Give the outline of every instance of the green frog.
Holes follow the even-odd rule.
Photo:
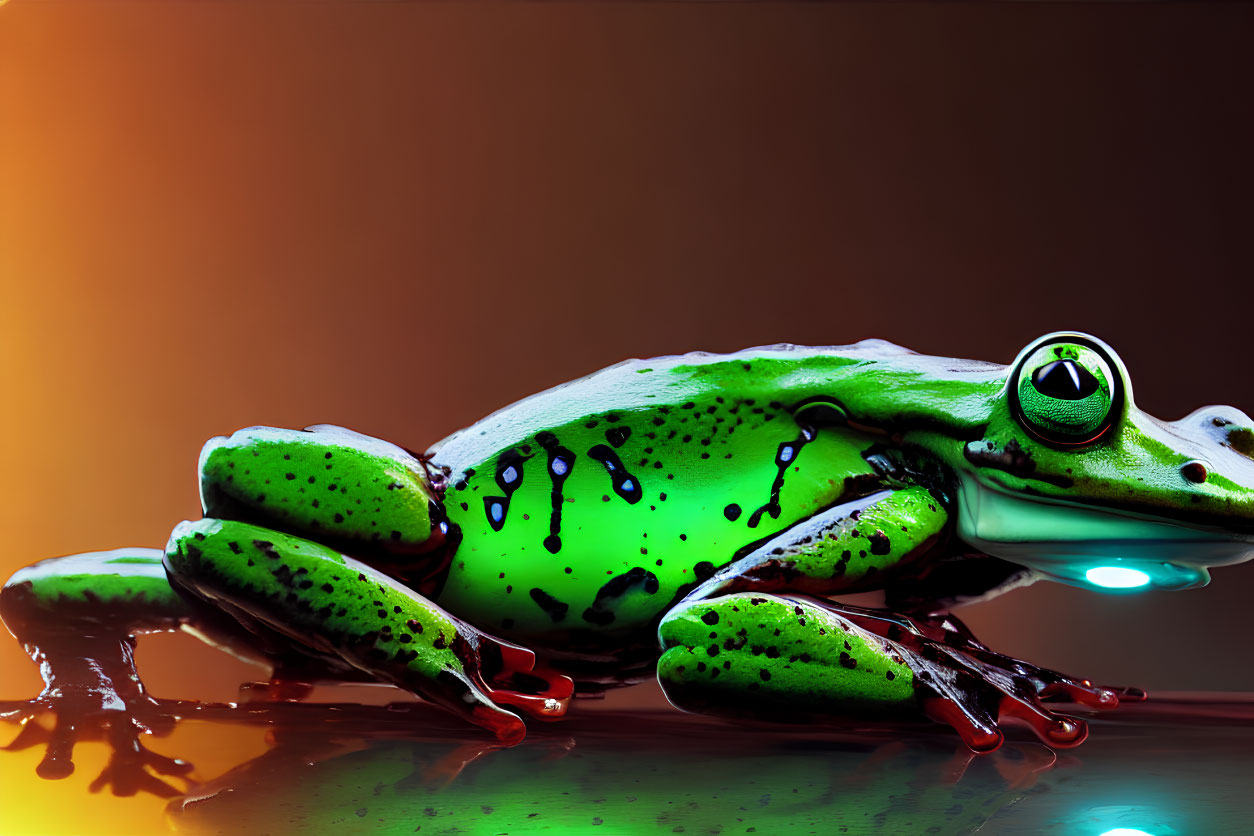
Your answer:
[[[327,679],[389,682],[450,710],[510,746],[526,734],[521,714],[548,721],[562,717],[573,697],[656,677],[678,708],[791,722],[912,715],[948,723],[977,752],[997,749],[1006,719],[1025,721],[1051,746],[1076,746],[1088,733],[1083,721],[1049,709],[1055,699],[1106,709],[1144,692],[1106,688],[997,653],[976,639],[949,610],[1044,578],[1093,589],[1181,589],[1206,584],[1208,568],[1247,560],[1254,550],[1254,428],[1235,407],[1208,407],[1171,423],[1137,410],[1126,368],[1109,345],[1089,335],[1059,331],[1034,340],[1009,366],[925,356],[877,339],[834,348],[785,345],[627,361],[508,406],[420,453],[325,424],[300,431],[255,427],[207,442],[198,464],[204,519],[179,523],[164,551],[134,548],[49,559],[18,571],[0,591],[0,615],[39,665],[47,687],[35,700],[0,705],[0,714],[22,720],[48,711],[56,718],[40,773],[68,775],[75,738],[98,729],[117,750],[109,781],[145,781],[136,766],[174,774],[187,767],[146,751],[137,739],[160,711],[135,672],[131,653],[137,633],[179,629],[273,666],[269,696],[294,700],[314,681]],[[885,606],[867,609],[838,599],[881,590]]]

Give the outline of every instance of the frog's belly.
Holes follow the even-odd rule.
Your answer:
[[[717,540],[722,549],[686,548],[695,539],[686,532],[674,532],[659,524],[630,538],[620,529],[601,537],[582,536],[578,526],[571,526],[571,535],[557,554],[551,554],[541,544],[519,545],[518,553],[506,554],[464,541],[453,561],[447,582],[437,601],[441,606],[487,632],[536,650],[552,666],[574,678],[581,692],[623,685],[651,677],[660,651],[656,631],[661,615],[697,583],[727,561],[737,551],[736,540]],[[547,526],[537,530],[542,538],[547,532]]]
[[[758,404],[712,390],[685,403],[583,417],[513,440],[485,459],[479,451],[470,462],[444,447],[430,464],[449,473],[443,508],[462,536],[437,603],[488,633],[584,659],[620,655],[628,646],[657,647],[653,630],[661,614],[698,582],[751,546],[853,494],[874,490],[875,475],[862,454],[870,442],[861,434],[844,428],[803,429],[781,403]]]
[[[584,454],[558,466],[564,478],[552,479],[553,456],[538,450],[503,473],[499,463],[470,471],[470,478],[455,479],[444,501],[451,521],[461,529],[462,538],[437,601],[442,606],[484,630],[531,646],[557,648],[586,658],[637,642],[656,644],[652,632],[660,615],[692,587],[743,550],[850,494],[849,439],[825,432],[797,449],[784,468],[779,463],[779,448],[797,437],[798,428],[780,420],[777,431],[762,434],[755,445],[697,447],[688,463],[676,455],[622,457],[615,471]]]
[[[562,527],[560,550],[552,554],[542,542],[550,535],[548,515],[520,515],[519,529],[532,534],[504,541],[494,538],[466,537],[451,562],[448,576],[437,603],[488,632],[533,645],[561,648],[577,647],[597,648],[629,639],[655,625],[658,617],[693,585],[730,560],[740,547],[776,530],[783,519],[760,525],[761,534],[707,533],[703,546],[701,526],[693,519],[684,527],[678,517],[654,513],[645,526],[635,519],[625,520],[608,509],[587,522],[572,514]],[[563,508],[575,511],[580,499]]]

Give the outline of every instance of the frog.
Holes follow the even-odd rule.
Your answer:
[[[99,733],[115,750],[102,780],[117,791],[160,790],[162,776],[185,774],[188,765],[147,751],[138,738],[170,713],[146,690],[133,664],[136,635],[179,629],[273,670],[252,696],[293,701],[327,680],[384,682],[441,706],[509,747],[524,739],[527,720],[559,721],[575,699],[656,678],[670,703],[685,711],[787,723],[835,723],[907,716],[948,726],[975,753],[997,750],[1009,725],[1026,725],[1049,747],[1079,746],[1089,732],[1083,718],[1052,703],[1104,710],[1146,696],[1139,689],[1102,686],[996,652],[973,635],[952,610],[1042,580],[1119,593],[1203,586],[1211,570],[1254,556],[1254,423],[1234,406],[1211,406],[1169,423],[1136,408],[1128,370],[1113,348],[1090,333],[1059,331],[1032,340],[1009,365],[924,355],[880,339],[824,348],[781,344],[722,354],[699,352],[623,362],[519,401],[419,452],[343,428],[320,424],[299,431],[256,426],[208,441],[198,463],[202,519],[177,524],[165,549],[127,548],[48,559],[17,571],[0,590],[0,617],[38,665],[46,687],[36,699],[0,704],[0,716],[21,721],[51,713],[53,729],[26,722],[19,745],[46,744],[38,774],[52,778],[70,774],[74,740]],[[845,601],[864,592],[883,596],[878,607]]]

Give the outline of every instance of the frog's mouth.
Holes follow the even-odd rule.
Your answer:
[[[983,484],[968,474],[960,473],[957,531],[963,541],[989,554],[1028,567],[1054,580],[1088,588],[1127,589],[1181,589],[1204,586],[1210,581],[1207,567],[1236,564],[1254,557],[1254,535],[1184,524],[1164,518],[1094,507],[1057,500],[1011,494]]]

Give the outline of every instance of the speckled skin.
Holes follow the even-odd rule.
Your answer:
[[[951,619],[928,614],[1041,577],[1085,584],[1085,569],[1106,562],[1146,570],[1154,586],[1177,588],[1205,583],[1206,567],[1248,559],[1254,546],[1254,432],[1247,417],[1231,407],[1212,407],[1170,424],[1136,410],[1126,371],[1109,347],[1085,335],[1049,335],[1028,346],[1012,366],[922,356],[879,340],[826,349],[776,345],[727,355],[697,354],[626,362],[517,403],[438,443],[421,456],[352,432],[322,426],[307,432],[254,428],[208,443],[200,463],[206,521],[176,528],[164,563],[182,602],[162,610],[168,623],[195,624],[208,606],[292,641],[299,650],[265,649],[279,663],[295,651],[327,666],[392,681],[451,705],[467,686],[480,708],[500,701],[472,648],[493,634],[532,648],[588,690],[629,683],[650,672],[662,652],[661,681],[680,704],[786,706],[792,712],[880,709],[937,698],[929,713],[983,730],[967,742],[985,748],[1001,740],[988,706],[1009,700],[1047,725],[1059,722],[1037,704],[1036,694],[1058,688],[1108,705],[1114,696],[990,653]],[[54,602],[75,597],[83,557],[76,563],[47,561],[11,579],[0,602],[7,623],[48,623]],[[822,598],[882,588],[893,605],[924,620],[870,617]],[[134,594],[114,563],[97,557],[101,594],[120,600]],[[442,624],[461,637],[463,652],[451,654],[427,642]],[[362,590],[335,573],[357,559],[378,569],[360,572]],[[156,583],[149,556],[135,553],[145,583]]]
[[[900,655],[885,653],[878,638],[824,609],[780,597],[742,593],[713,603],[702,601],[684,609],[663,623],[660,636],[666,649],[658,664],[658,674],[673,702],[699,711],[713,706],[725,710],[728,693],[739,693],[738,713],[767,717],[783,711],[816,715],[846,712],[856,715],[911,706],[915,699],[914,674]]]
[[[458,650],[458,645],[476,641],[474,632],[385,574],[312,541],[239,522],[206,519],[175,528],[165,563],[176,585],[229,611],[254,634],[269,628],[315,654],[347,662],[353,669],[370,671],[372,677],[406,687],[417,687],[442,703],[455,699],[492,713],[501,711],[480,691],[466,660],[479,657]],[[437,690],[421,687],[425,681],[443,681],[446,686]]]
[[[429,552],[443,543],[442,531],[433,530],[432,517],[439,517],[438,502],[421,463],[409,452],[383,441],[337,427],[318,426],[302,432],[255,426],[209,442],[203,449],[199,465],[202,503],[207,515],[256,521],[278,530],[303,532],[357,555],[399,555]]]
[[[496,477],[500,467],[491,460],[452,468],[445,509],[464,536],[438,601],[449,608],[493,614],[487,629],[564,645],[575,634],[625,633],[648,626],[683,588],[706,578],[740,551],[842,500],[853,498],[879,482],[848,433],[804,431],[780,402],[725,397],[713,392],[639,413],[608,412],[563,425],[495,455],[518,475],[511,485]],[[448,445],[434,453],[433,465],[457,461]],[[491,517],[496,507],[504,507],[499,524]],[[562,479],[554,479],[553,468],[566,468]],[[780,449],[793,458],[781,464]]]

